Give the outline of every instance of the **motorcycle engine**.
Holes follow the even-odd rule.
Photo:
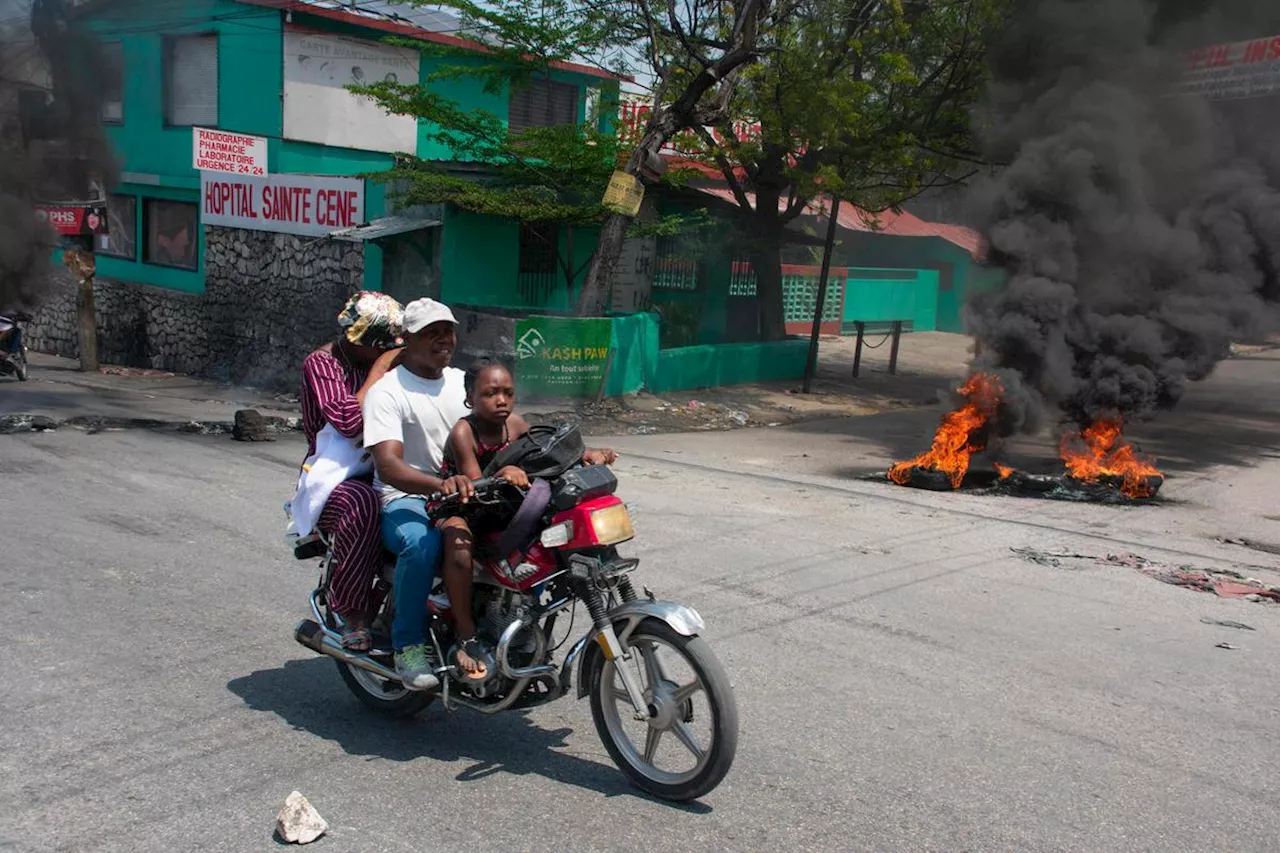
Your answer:
[[[479,678],[462,677],[462,681],[476,698],[484,698],[497,694],[507,680],[500,675],[495,654],[499,638],[510,623],[519,619],[523,609],[527,604],[525,597],[504,589],[494,591],[483,604],[483,609],[477,621],[477,634],[485,650],[481,658],[486,668],[485,675]],[[536,650],[536,641],[531,628],[517,635],[511,646],[511,655],[516,665],[523,665],[522,657]],[[455,657],[457,647],[450,649],[450,661]]]

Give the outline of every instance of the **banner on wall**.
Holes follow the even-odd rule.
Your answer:
[[[311,236],[323,237],[336,230],[356,227],[364,223],[364,183],[362,179],[288,174],[277,174],[262,178],[230,176],[214,172],[202,172],[202,224]]]
[[[84,205],[41,205],[36,208],[36,217],[46,222],[62,237],[80,237],[106,234],[108,230],[108,221],[106,207],[102,204],[86,204]]]
[[[518,385],[522,394],[529,397],[544,398],[596,396],[602,387],[611,344],[612,321],[608,318],[532,317],[517,320],[515,331],[516,368]]]
[[[349,38],[287,25],[284,32],[283,71],[283,129],[285,138],[333,146],[392,153],[417,150],[418,122],[415,116],[390,115],[371,98],[351,93],[346,87],[384,82],[416,85],[419,81],[420,53],[413,49],[365,39]]]
[[[267,175],[267,142],[266,138],[196,127],[192,129],[193,143],[193,168],[203,172],[217,172],[262,177]]]

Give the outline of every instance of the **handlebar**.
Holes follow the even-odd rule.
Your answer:
[[[484,492],[494,491],[497,486],[506,485],[506,481],[495,478],[483,478],[472,482],[473,494],[478,497]],[[459,492],[447,495],[442,492],[436,492],[427,497],[428,503],[456,502],[459,498]]]

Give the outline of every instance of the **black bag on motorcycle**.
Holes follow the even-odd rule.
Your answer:
[[[586,449],[578,427],[569,423],[558,427],[543,425],[531,426],[528,433],[510,442],[506,447],[499,451],[482,472],[485,477],[491,477],[504,467],[513,466],[521,468],[531,478],[554,479],[580,462]]]

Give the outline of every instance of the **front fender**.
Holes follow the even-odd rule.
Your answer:
[[[694,608],[679,603],[664,601],[636,600],[622,604],[609,611],[609,616],[619,640],[625,647],[631,634],[640,622],[649,617],[660,619],[683,636],[695,636],[704,629],[704,621]],[[590,672],[595,657],[601,653],[599,644],[589,635],[578,642],[586,644],[581,648],[577,674],[578,689],[577,695],[580,700],[589,693],[585,675]],[[573,654],[580,649],[575,645]],[[570,664],[566,660],[566,673]]]

